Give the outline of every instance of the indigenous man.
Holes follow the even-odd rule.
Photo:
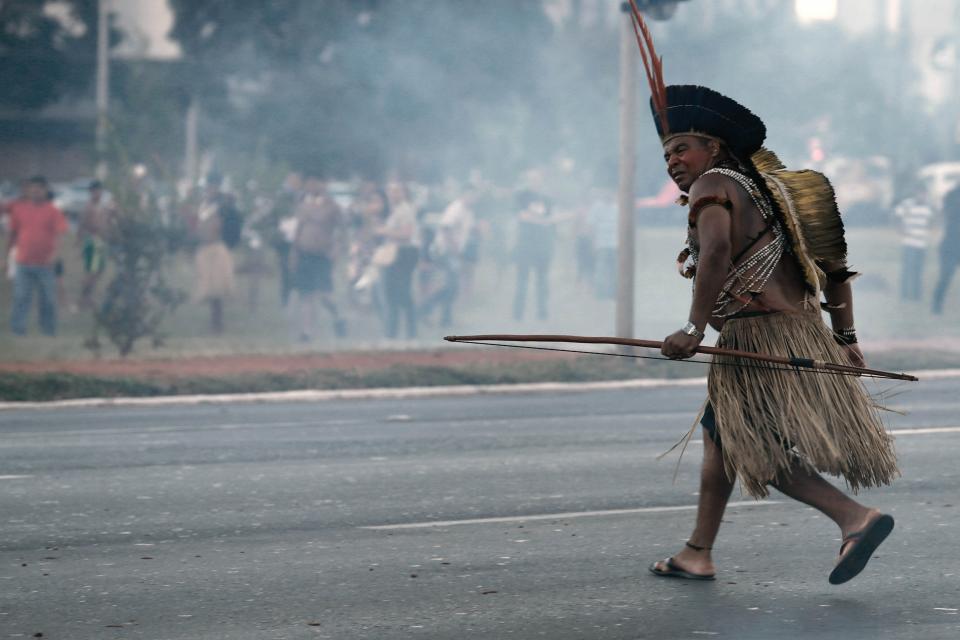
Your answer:
[[[766,132],[762,121],[742,105],[710,89],[698,86],[663,86],[657,58],[651,76],[653,113],[670,177],[689,198],[688,245],[680,257],[680,270],[694,280],[693,299],[687,325],[666,338],[662,352],[672,359],[692,357],[708,324],[720,331],[718,346],[732,349],[863,365],[863,356],[856,342],[850,281],[854,274],[846,269],[843,229],[829,182],[820,173],[787,171],[772,153],[761,148]],[[861,383],[854,377],[803,372],[796,369],[751,366],[750,361],[727,357],[714,359],[708,378],[708,400],[703,414],[704,452],[697,520],[689,542],[674,556],[650,566],[654,575],[703,580],[715,578],[711,551],[729,495],[738,477],[750,496],[765,497],[770,486],[821,511],[839,525],[844,543],[829,582],[837,585],[857,575],[894,526],[892,517],[852,500],[821,477],[818,471],[843,476],[852,490],[889,483],[898,472],[890,439]],[[819,301],[823,293],[834,331],[821,320]]]
[[[317,323],[317,304],[322,304],[333,320],[334,332],[337,337],[345,337],[347,329],[333,298],[334,288],[333,281],[334,261],[341,247],[343,216],[340,208],[327,190],[326,184],[317,177],[309,177],[305,184],[305,194],[296,212],[297,225],[290,256],[295,288],[298,292],[301,320],[301,342],[310,342]]]

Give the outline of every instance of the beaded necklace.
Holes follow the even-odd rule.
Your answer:
[[[735,314],[747,306],[761,293],[787,249],[787,241],[782,225],[776,216],[772,205],[752,179],[740,171],[724,166],[711,168],[702,175],[717,173],[733,179],[744,189],[761,214],[768,227],[735,258],[728,276],[724,282],[713,311],[714,317],[725,318]],[[692,226],[688,231],[686,255],[689,265],[687,271],[694,274],[699,260],[699,249],[694,241],[694,231]],[[772,240],[748,256],[739,265],[735,263],[747,251],[752,248],[754,243],[764,236],[768,230],[774,235]]]

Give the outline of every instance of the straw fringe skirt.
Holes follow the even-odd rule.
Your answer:
[[[234,291],[234,266],[231,253],[224,243],[220,242],[206,244],[198,248],[195,255],[195,287],[193,295],[194,300],[198,302],[213,299],[228,297]]]
[[[768,496],[768,484],[782,478],[798,464],[817,471],[844,477],[852,491],[887,484],[899,474],[891,438],[884,428],[875,405],[857,377],[783,368],[777,369],[756,367],[759,363],[728,357],[718,357],[710,369],[708,381],[709,397],[714,409],[727,473],[730,477],[738,476],[747,492],[754,497]],[[844,353],[817,312],[795,312],[731,319],[724,324],[717,346],[783,356],[794,355],[841,363],[846,362]]]

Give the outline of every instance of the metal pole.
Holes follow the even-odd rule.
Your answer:
[[[98,7],[97,36],[96,96],[96,104],[97,116],[95,141],[97,162],[96,169],[96,176],[100,179],[105,179],[107,172],[107,147],[109,96],[109,22],[110,0],[99,0]]]
[[[197,176],[198,121],[199,109],[195,98],[191,97],[186,113],[185,128],[185,147],[184,170],[184,177],[188,191],[196,184]]]
[[[954,10],[954,29],[953,34],[954,60],[951,79],[950,96],[954,116],[952,120],[948,138],[949,142],[947,149],[946,157],[951,158],[959,145],[960,147],[960,117],[957,116],[957,106],[960,102],[960,24],[956,21],[960,20],[960,5],[955,5]]]
[[[634,330],[635,209],[634,197],[636,102],[637,91],[636,84],[637,69],[636,64],[637,55],[629,4],[621,3],[620,44],[620,67],[619,130],[620,138],[618,214],[618,270],[615,332],[618,338],[632,338]]]

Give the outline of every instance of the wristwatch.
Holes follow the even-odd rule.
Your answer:
[[[701,340],[705,337],[705,333],[697,329],[695,324],[691,322],[687,322],[682,328],[681,331],[686,334],[697,338]]]

